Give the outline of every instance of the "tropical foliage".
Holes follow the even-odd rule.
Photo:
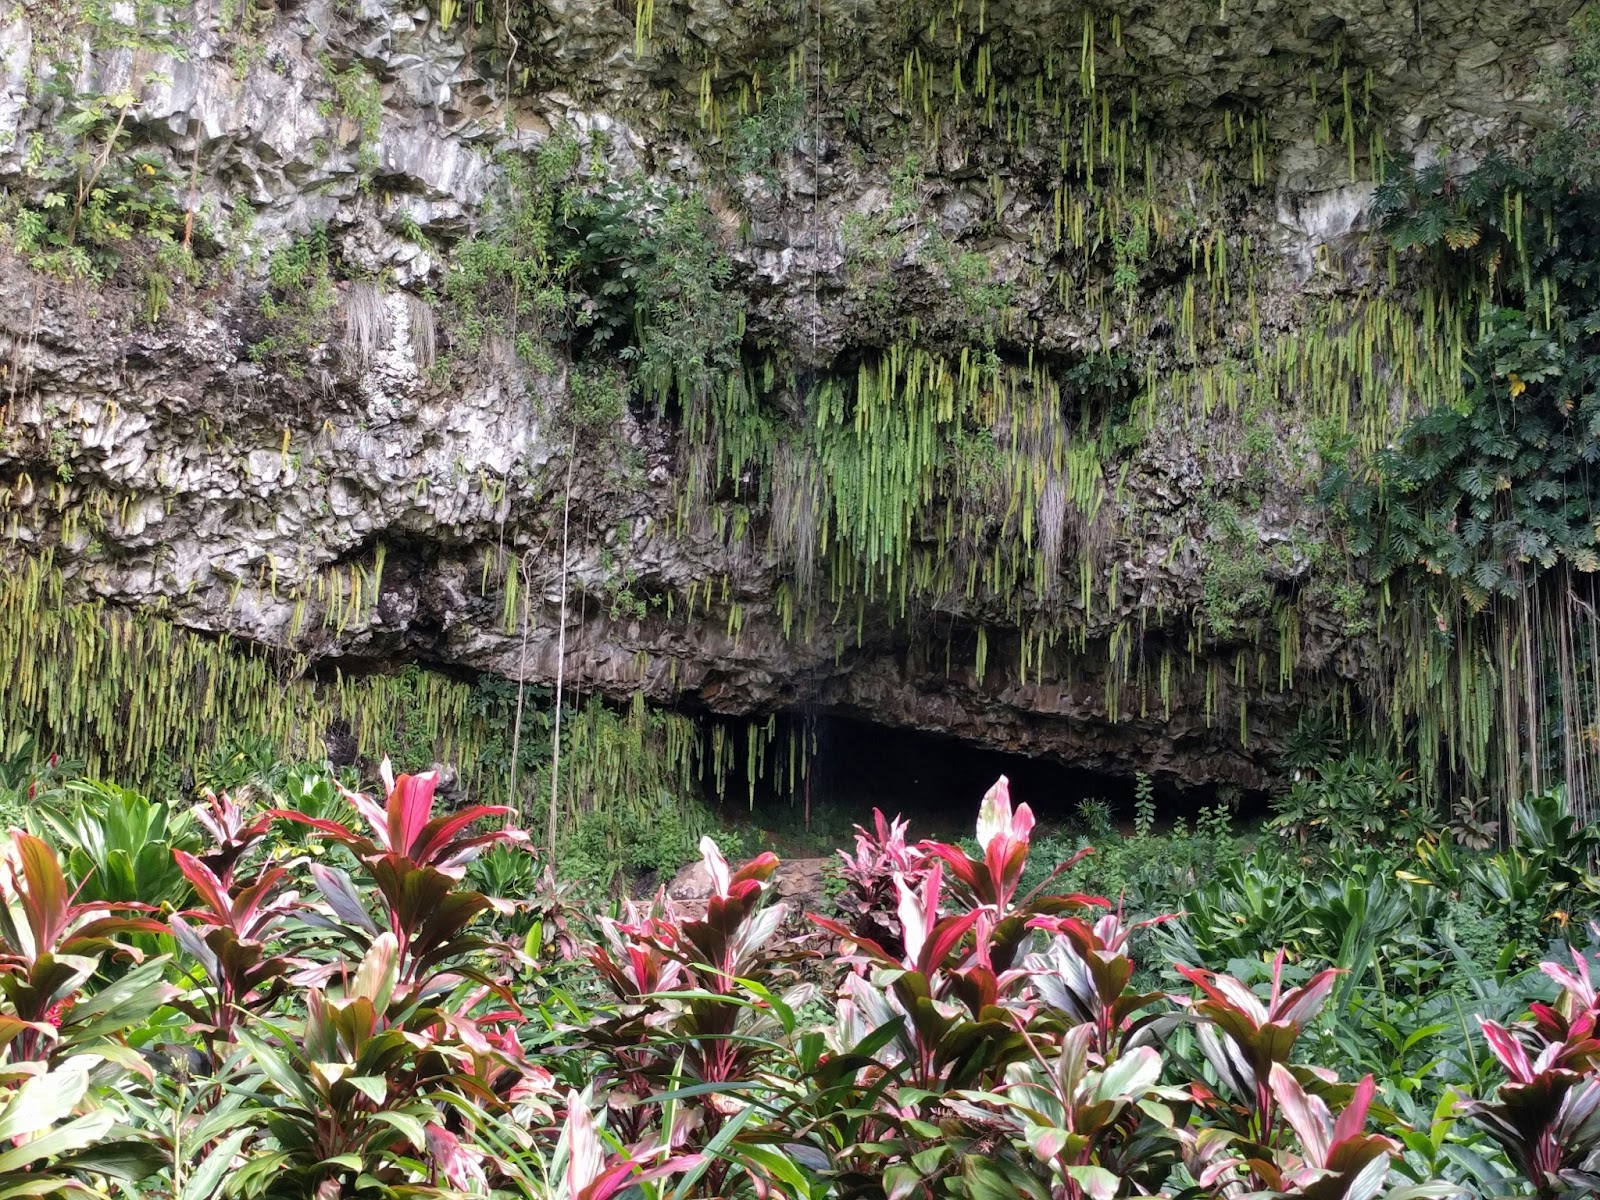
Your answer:
[[[47,782],[0,866],[0,1195],[103,1193],[148,1197],[646,1197],[1107,1200],[1140,1194],[1195,1199],[1590,1195],[1600,1177],[1600,1009],[1587,950],[1542,946],[1576,930],[1596,886],[1587,869],[1593,842],[1549,797],[1522,805],[1523,846],[1487,855],[1435,840],[1334,849],[1314,831],[1244,847],[1141,828],[1100,855],[1052,838],[1037,846],[1034,817],[1001,780],[983,800],[973,843],[911,842],[905,822],[878,815],[840,858],[839,892],[828,912],[807,913],[777,897],[773,854],[735,868],[705,839],[706,901],[634,900],[592,916],[575,908],[500,808],[440,809],[433,775],[386,777],[383,798],[340,790],[335,805],[299,771],[293,790],[206,796],[194,811],[172,811],[131,792]],[[1307,845],[1332,862],[1331,876],[1312,870]],[[1116,902],[1094,893],[1095,879],[1119,884]]]

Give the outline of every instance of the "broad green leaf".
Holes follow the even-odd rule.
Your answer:
[[[44,1130],[69,1114],[85,1095],[88,1085],[88,1071],[92,1060],[80,1057],[69,1060],[53,1070],[24,1081],[0,1113],[0,1142],[6,1142]]]
[[[387,1081],[383,1076],[362,1075],[364,1076],[346,1075],[342,1081],[346,1084],[355,1088],[374,1102],[380,1105],[384,1103],[387,1095]]]
[[[105,1136],[115,1124],[114,1114],[103,1109],[49,1130],[17,1147],[0,1154],[0,1174],[20,1170],[32,1163],[93,1145]]]
[[[397,938],[392,931],[386,931],[374,939],[364,956],[348,993],[351,998],[362,997],[370,1000],[375,1011],[381,1014],[386,1011],[399,975],[399,950]]]
[[[922,1174],[910,1165],[902,1163],[889,1165],[883,1172],[882,1183],[888,1200],[904,1200],[918,1189],[923,1179]]]
[[[396,1110],[374,1113],[372,1119],[389,1125],[398,1131],[420,1152],[426,1145],[426,1134],[423,1122],[411,1114]]]
[[[1026,1134],[1026,1141],[1031,1151],[1042,1161],[1049,1162],[1054,1160],[1066,1146],[1069,1136],[1066,1130],[1050,1126],[1041,1126],[1035,1125],[1029,1127]]]
[[[782,1151],[772,1146],[757,1144],[740,1145],[735,1153],[754,1163],[769,1175],[795,1189],[797,1195],[808,1195],[812,1189],[813,1179]]]
[[[249,1127],[236,1130],[211,1150],[185,1181],[182,1200],[211,1200],[229,1173],[234,1161],[245,1141],[254,1132]]]
[[[276,1049],[268,1045],[245,1030],[240,1029],[235,1032],[238,1042],[250,1052],[250,1057],[266,1077],[281,1093],[313,1112],[321,1111],[321,1101],[305,1076],[298,1070]]]
[[[1119,1180],[1112,1172],[1102,1167],[1093,1165],[1067,1166],[1065,1170],[1069,1178],[1076,1182],[1092,1200],[1113,1200],[1119,1187]]]
[[[1098,1099],[1105,1100],[1126,1096],[1137,1096],[1153,1085],[1159,1077],[1162,1065],[1160,1055],[1153,1047],[1133,1048],[1101,1073],[1094,1094]]]

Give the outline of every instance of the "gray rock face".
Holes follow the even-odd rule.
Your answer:
[[[247,35],[226,25],[222,5],[197,4],[192,23],[121,39],[69,30],[77,93],[120,98],[118,154],[146,153],[165,165],[229,264],[156,315],[125,273],[95,286],[41,274],[15,249],[0,269],[0,347],[8,364],[0,468],[20,548],[54,546],[77,592],[328,660],[435,663],[546,682],[557,677],[564,606],[567,686],[722,713],[762,714],[805,704],[1115,771],[1149,769],[1176,781],[1272,785],[1274,750],[1296,704],[1365,679],[1371,652],[1344,616],[1311,595],[1327,530],[1308,494],[1320,469],[1309,414],[1294,407],[1156,420],[1104,467],[1104,512],[1043,534],[1040,554],[1069,549],[1056,593],[1027,598],[1030,611],[1066,615],[1076,637],[1032,653],[1008,597],[964,593],[922,598],[908,615],[880,597],[817,604],[817,619],[785,628],[796,555],[759,504],[743,537],[676,514],[693,448],[667,420],[636,405],[567,471],[568,366],[488,341],[470,352],[435,302],[463,239],[491,224],[499,156],[529,154],[557,129],[573,130],[620,175],[636,173],[701,193],[715,216],[746,312],[745,343],[787,364],[769,399],[791,421],[809,420],[804,381],[911,339],[950,354],[982,344],[1011,364],[1036,356],[1065,381],[1097,355],[1125,354],[1120,399],[1164,385],[1176,410],[1196,367],[1250,359],[1250,337],[1280,346],[1303,336],[1311,313],[1391,294],[1362,237],[1371,181],[1352,181],[1337,114],[1371,112],[1393,163],[1422,162],[1447,143],[1465,163],[1539,124],[1537,69],[1558,58],[1571,0],[1523,3],[1242,0],[1139,4],[1094,26],[1096,53],[1054,62],[1059,47],[1089,45],[1080,16],[1036,0],[987,4],[987,33],[961,35],[1005,66],[1007,89],[1049,71],[1071,82],[1077,118],[1114,137],[1136,90],[1139,128],[1163,146],[1156,190],[1183,230],[1156,238],[1131,295],[1113,286],[1114,230],[1091,228],[1078,250],[1045,238],[1066,170],[1052,148],[963,116],[943,75],[947,119],[935,128],[902,87],[928,15],[889,0],[803,5],[660,4],[647,52],[636,55],[630,5],[551,2],[511,32],[441,26],[426,3],[287,4]],[[30,153],[73,109],[29,74],[47,34],[22,15],[0,30],[0,184],[28,204],[53,188]],[[341,267],[326,325],[288,357],[260,354],[269,257],[318,228]],[[1246,638],[1216,618],[1247,590],[1225,567],[1245,558],[1268,595],[1298,594],[1294,688],[1228,687],[1290,634]],[[791,68],[807,99],[764,163],[737,161],[735,82],[761,76],[770,97]],[[1183,350],[1184,287],[1207,289],[1216,237],[1255,257],[1216,266],[1238,297],[1212,303],[1211,349]],[[384,547],[377,600],[328,621],[329,588]],[[725,127],[706,129],[691,100],[715,71]],[[1006,324],[986,334],[982,285],[1006,288]],[[62,521],[64,508],[92,500],[106,516],[97,532]],[[1416,401],[1388,393],[1360,398],[1367,412]],[[1266,130],[1253,178],[1246,119]],[[892,182],[909,145],[918,159],[909,185]],[[1184,664],[1169,686],[1153,684],[1162,657]],[[1087,608],[1079,598],[1079,561],[1090,561]],[[1101,145],[1100,187],[1116,174]]]

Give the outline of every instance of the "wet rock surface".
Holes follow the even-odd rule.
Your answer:
[[[284,7],[244,54],[214,7],[169,34],[177,52],[114,48],[80,56],[79,89],[132,95],[127,134],[187,183],[186,205],[232,237],[241,265],[150,319],[144,296],[123,281],[61,282],[9,251],[0,268],[0,352],[7,364],[0,466],[16,546],[55,549],[76,593],[357,668],[412,661],[545,682],[716,713],[755,714],[806,706],[1114,771],[1151,770],[1166,779],[1270,787],[1291,697],[1266,695],[1219,721],[1201,674],[1185,674],[1161,704],[1108,704],[1106,645],[1117,636],[1233,669],[1242,647],[1194,625],[1216,556],[1264,555],[1269,587],[1294,592],[1315,573],[1307,549],[1327,540],[1325,516],[1308,498],[1319,467],[1304,428],[1273,424],[1253,481],[1225,414],[1157,429],[1118,463],[1082,637],[1097,653],[1058,652],[1030,664],[996,597],[952,593],[904,615],[880,599],[796,633],[779,600],[795,569],[761,527],[741,541],[674,514],[687,453],[670,423],[635,405],[569,476],[559,420],[571,377],[559,356],[539,365],[491,342],[468,352],[431,306],[461,240],[490,222],[500,155],[529,153],[559,128],[599,132],[611,166],[704,191],[746,308],[746,345],[773,348],[795,370],[845,370],[912,324],[923,342],[953,350],[972,339],[972,312],[924,250],[936,238],[975,258],[983,282],[1009,284],[1018,321],[993,339],[998,356],[1079,365],[1135,311],[1133,300],[1096,309],[1054,299],[1060,258],[1030,234],[1061,171],[1039,150],[998,157],[963,133],[924,143],[913,213],[896,213],[889,158],[872,129],[903,118],[892,81],[914,33],[902,5],[870,0],[813,15],[701,0],[660,12],[653,50],[636,58],[632,20],[614,5],[546,4],[510,58],[487,29],[442,31],[427,6],[366,0],[354,15],[327,1]],[[1219,114],[1242,104],[1274,114],[1271,177],[1212,181],[1218,208],[1260,248],[1259,321],[1273,335],[1294,337],[1304,295],[1364,295],[1379,275],[1360,240],[1371,185],[1350,183],[1342,144],[1319,143],[1300,68],[1340,45],[1360,97],[1392,117],[1400,158],[1423,161],[1444,141],[1471,159],[1549,119],[1536,104],[1539,65],[1558,60],[1570,2],[1290,5],[1286,0],[1133,5],[1102,38],[1106,87],[1138,88],[1147,121],[1175,138],[1171,170],[1218,142]],[[764,173],[713,170],[715,137],[645,98],[697,81],[704,61],[771,65],[808,43],[814,56],[855,48],[860,68],[837,79]],[[326,330],[288,361],[258,354],[266,258],[316,229],[356,280],[337,280]],[[22,197],[41,189],[26,148],[64,112],[29,83],[40,33],[24,14],[0,31],[0,182]],[[1301,660],[1322,671],[1317,688],[1359,686],[1371,656],[1340,614],[1310,607],[1296,633]],[[988,6],[1018,64],[1035,54],[1026,31],[1066,20],[1054,6],[1022,1]],[[327,620],[327,585],[383,545],[376,600]],[[636,596],[682,595],[715,579],[718,603],[700,615],[615,603],[620,578]],[[379,110],[365,131],[328,82],[357,63],[374,83]],[[517,565],[528,628],[506,628],[504,587],[484,588],[488,555]],[[1125,346],[1151,373],[1166,370],[1178,339],[1159,323]],[[66,527],[63,508],[93,495],[101,528]],[[1215,501],[1242,496],[1243,525],[1220,537]],[[778,386],[773,404],[804,421],[804,390]],[[862,259],[861,219],[893,253]],[[977,628],[993,629],[981,678],[971,648]],[[1070,605],[1075,576],[1037,606]],[[850,107],[875,79],[879,108]],[[885,323],[875,294],[894,297]]]

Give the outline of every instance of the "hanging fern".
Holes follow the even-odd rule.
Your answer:
[[[1413,571],[1448,577],[1475,610],[1497,595],[1511,596],[1538,574],[1562,563],[1585,573],[1600,568],[1595,514],[1600,513],[1600,476],[1589,469],[1600,456],[1600,340],[1600,198],[1502,161],[1495,161],[1453,180],[1442,165],[1388,183],[1378,191],[1375,213],[1395,249],[1425,255],[1444,288],[1477,305],[1479,333],[1463,364],[1463,391],[1459,405],[1435,407],[1414,421],[1358,471],[1339,467],[1324,482],[1324,497],[1340,505],[1351,524],[1355,551],[1371,555],[1380,578]]]

